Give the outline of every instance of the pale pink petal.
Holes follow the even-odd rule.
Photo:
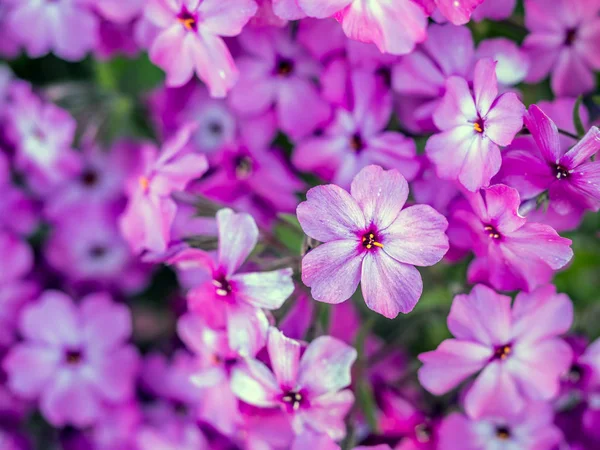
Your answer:
[[[269,321],[263,310],[243,303],[239,303],[232,305],[226,305],[227,330],[229,347],[233,351],[245,357],[249,357],[255,354],[257,349],[262,348],[266,342],[269,325]]]
[[[274,271],[238,274],[230,278],[236,297],[254,306],[270,310],[279,309],[294,290],[294,284],[292,280],[292,269],[288,268]]]
[[[498,98],[490,111],[485,118],[485,133],[492,141],[501,146],[506,146],[511,144],[516,134],[523,128],[523,117],[525,113],[525,107],[515,93],[505,93]]]
[[[339,440],[343,439],[347,432],[346,427],[345,418],[354,403],[354,394],[349,390],[345,390],[340,392],[333,392],[319,397],[311,402],[311,406],[305,410],[301,410],[299,414],[303,422],[316,431],[327,434],[334,440]]]
[[[272,4],[273,12],[278,16],[284,19],[289,20],[297,20],[306,17],[306,13],[302,10],[298,4],[298,0],[272,0]]]
[[[532,135],[545,161],[557,164],[561,156],[561,149],[560,138],[556,124],[536,105],[531,105],[525,117],[525,124]]]
[[[354,1],[352,0],[332,0],[328,1],[316,0],[297,0],[299,7],[309,16],[323,19],[332,16],[346,7]]]
[[[300,357],[301,346],[299,342],[288,338],[280,331],[272,326],[269,331],[267,346],[272,369],[276,377],[279,384],[284,391],[296,389]]]
[[[222,98],[226,96],[236,83],[239,77],[239,73],[232,56],[229,51],[227,46],[220,37],[208,34],[202,34],[200,38],[196,37],[186,39],[187,46],[182,50],[188,50],[190,61],[194,66],[199,78],[206,84],[212,97]],[[168,86],[175,86],[179,85],[168,80]]]
[[[481,4],[484,0],[437,0],[436,2],[441,13],[451,22],[456,25],[465,25],[470,19],[471,15],[477,6]]]
[[[564,48],[560,53],[551,77],[551,87],[556,96],[566,96],[575,97],[579,95],[594,90],[595,82],[594,72],[576,52],[568,48]]]
[[[136,347],[130,345],[110,350],[108,354],[105,349],[100,350],[94,349],[86,352],[86,359],[92,369],[90,378],[98,394],[102,395],[105,399],[114,402],[122,402],[133,397],[135,384],[134,382],[139,365],[139,357]]]
[[[154,41],[150,49],[149,55],[152,62],[164,70],[167,74],[166,84],[173,87],[182,86],[192,78],[194,69],[194,62],[188,42],[194,39],[192,35],[186,32],[185,28],[176,23],[160,33]]]
[[[600,151],[600,129],[594,125],[579,142],[561,158],[560,163],[565,165],[567,167],[573,169],[583,163],[588,161],[590,157],[594,155]]]
[[[60,346],[77,345],[80,343],[80,330],[79,325],[78,312],[72,300],[64,293],[57,291],[45,291],[41,296],[37,302],[29,306],[21,315],[20,330],[23,336],[32,341],[62,347]]]
[[[218,256],[219,266],[224,269],[227,276],[230,276],[237,271],[255,247],[258,240],[258,229],[254,220],[251,215],[244,213],[236,213],[229,209],[222,209],[217,212],[216,216],[219,235],[219,243]]]
[[[201,26],[203,31],[205,30],[212,34],[223,36],[235,36],[241,33],[243,27],[254,15],[257,11],[257,5],[255,1],[251,0],[204,0],[199,4],[198,12],[202,18]]]
[[[238,82],[228,95],[228,101],[232,108],[238,112],[247,115],[256,115],[266,113],[276,100],[276,86],[268,75],[271,69],[269,65],[252,58],[242,56],[236,60],[236,63],[240,74],[240,78]]]
[[[441,102],[435,111],[433,117],[435,125],[441,130],[447,130],[455,127],[462,126],[468,123],[474,123],[478,118],[478,112],[472,95],[466,80],[458,77],[450,77],[446,82],[446,92]]]
[[[44,390],[58,369],[64,355],[58,349],[49,347],[38,346],[31,344],[23,343],[13,347],[4,358],[2,366],[8,377],[7,384],[13,392],[25,398],[34,399]]]
[[[77,427],[86,427],[92,425],[98,418],[101,412],[101,406],[92,389],[85,380],[76,378],[74,372],[64,370],[60,372],[48,387],[43,394],[40,401],[40,409],[45,418],[54,426],[59,427],[71,424]]]
[[[275,378],[269,369],[262,363],[256,360],[246,360],[243,364],[235,366],[232,372],[231,379],[231,389],[236,396],[243,401],[252,405],[262,407],[272,407],[278,405],[278,398],[281,393],[280,388]]]
[[[87,346],[99,349],[110,350],[130,338],[132,331],[132,325],[131,312],[126,306],[114,303],[108,293],[97,293],[86,296],[82,301],[80,308],[80,316],[82,324],[82,328],[83,338]]]
[[[477,62],[474,73],[473,87],[477,110],[482,117],[485,117],[488,113],[493,103],[498,95],[498,91],[496,69],[496,62],[488,57]]]
[[[440,25],[436,24],[432,24],[427,28],[428,38],[422,45],[425,53],[431,57],[436,65],[440,68],[445,77],[454,75],[466,78],[470,78],[474,62],[474,44],[471,32],[467,27],[460,26],[456,26],[449,24]],[[450,47],[454,51],[447,51]],[[443,82],[437,85],[443,86]]]

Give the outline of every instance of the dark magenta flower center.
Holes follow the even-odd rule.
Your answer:
[[[388,67],[381,67],[376,70],[375,74],[382,79],[383,82],[386,87],[391,87],[392,85],[392,76],[391,69]]]
[[[65,361],[70,365],[76,365],[80,363],[82,361],[83,357],[82,352],[78,350],[68,350],[65,354]]]
[[[288,391],[283,395],[281,399],[285,404],[289,405],[289,408],[294,411],[298,410],[304,401],[304,397],[301,393],[292,391]]]
[[[556,178],[560,180],[568,178],[570,174],[568,169],[563,166],[559,164],[558,163],[555,167],[555,174]]]
[[[365,144],[360,133],[357,132],[351,137],[350,142],[350,146],[355,153],[359,153],[365,148]]]
[[[578,383],[582,378],[584,374],[584,368],[580,365],[576,363],[574,363],[570,368],[568,374],[567,372],[566,378],[572,383]]]
[[[185,29],[189,31],[193,31],[197,30],[197,16],[191,13],[184,7],[178,15],[177,20],[183,25]]]
[[[501,239],[502,236],[494,226],[490,225],[484,225],[484,230],[488,235],[491,239],[497,240]]]
[[[81,175],[81,182],[87,187],[92,187],[96,185],[99,179],[98,173],[95,170],[91,169],[86,169]]]
[[[497,346],[494,351],[493,359],[500,360],[506,360],[512,351],[512,346],[509,344],[504,344],[506,345]]]
[[[378,239],[377,234],[371,231],[363,235],[362,239],[362,243],[363,247],[370,250],[374,247],[376,247],[383,248],[383,244],[380,243]]]
[[[292,60],[285,58],[280,58],[278,61],[276,69],[276,74],[282,77],[288,77],[294,72],[295,66],[294,62]]]
[[[236,178],[241,179],[246,179],[253,173],[254,167],[254,162],[250,157],[246,156],[238,156],[235,161],[235,170]]]
[[[89,254],[92,258],[97,259],[104,257],[108,252],[106,248],[106,247],[99,245],[95,245],[89,249]]]
[[[477,132],[482,134],[484,131],[485,130],[484,121],[482,118],[478,118],[478,119],[473,125],[474,130]]]
[[[217,295],[224,297],[229,295],[232,291],[232,287],[228,280],[223,276],[220,276],[220,277],[213,279],[213,284],[215,287],[215,291]]]
[[[504,440],[508,440],[511,436],[510,430],[508,427],[504,426],[497,426],[496,429],[496,435],[499,439]]]
[[[576,28],[572,28],[568,30],[567,31],[565,35],[564,45],[568,46],[572,46],[574,43],[577,37],[577,30]]]
[[[223,131],[223,127],[221,123],[217,122],[211,122],[207,127],[210,133],[214,135],[221,135]]]

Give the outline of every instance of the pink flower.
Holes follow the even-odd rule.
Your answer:
[[[507,153],[502,171],[502,178],[523,193],[525,198],[532,198],[547,190],[551,206],[560,214],[565,215],[574,210],[590,209],[597,212],[600,208],[600,162],[590,160],[600,149],[600,129],[592,126],[583,139],[569,150],[562,144],[558,130],[554,122],[536,105],[532,105],[525,117],[525,123],[532,135],[536,145],[528,151],[515,149]]]
[[[286,413],[296,434],[300,434],[305,428],[327,434],[334,440],[342,439],[346,433],[344,418],[354,402],[354,397],[351,391],[346,389],[351,383],[350,369],[357,356],[356,352],[353,348],[334,338],[327,336],[322,336],[311,342],[301,356],[302,348],[301,343],[287,338],[275,328],[270,328],[267,347],[271,363],[272,371],[260,361],[248,358],[242,366],[235,367],[232,374],[231,387],[235,395],[244,402],[263,408],[280,408]]]
[[[335,185],[318,186],[308,191],[307,200],[298,206],[297,213],[300,224],[307,235],[324,243],[308,253],[302,260],[302,281],[310,287],[313,298],[328,303],[340,303],[351,297],[360,282],[364,299],[369,308],[389,318],[395,318],[399,312],[408,313],[413,309],[422,292],[422,279],[414,265],[431,266],[438,262],[448,250],[448,241],[445,234],[447,220],[428,205],[417,205],[402,210],[408,196],[408,183],[397,170],[384,171],[380,166],[369,166],[360,171],[352,182],[350,193]]]
[[[517,1],[515,0],[504,0],[500,1],[494,0],[484,0],[473,12],[471,18],[475,21],[479,22],[486,18],[497,21],[509,18],[512,14],[515,8]]]
[[[12,282],[28,274],[32,270],[34,262],[34,255],[32,250],[26,241],[18,236],[7,230],[0,229],[0,254],[5,255],[0,260],[0,285]]]
[[[479,44],[476,53],[476,59],[489,58],[497,62],[496,69],[499,84],[504,87],[516,85],[524,80],[527,75],[530,65],[530,61],[528,55],[514,42],[505,38],[491,38],[483,41]]]
[[[485,0],[414,0],[416,3],[421,5],[429,15],[433,13],[436,7],[437,7],[442,15],[455,25],[463,25],[470,21],[472,12]],[[501,0],[501,2],[506,2],[509,0]]]
[[[470,207],[457,209],[452,215],[450,228],[448,233],[453,246],[464,249],[471,249],[475,254],[475,258],[469,267],[468,279],[471,283],[484,282],[499,290],[520,290],[530,291],[550,281],[554,272],[565,266],[572,258],[571,240],[560,237],[551,226],[538,223],[530,223],[518,214],[520,199],[517,190],[504,185],[495,185],[475,193],[466,195]]]
[[[599,2],[584,0],[525,0],[525,23],[530,32],[522,45],[528,53],[532,62],[527,78],[528,82],[535,83],[540,81],[550,74],[552,90],[558,96],[575,96],[593,90],[595,85],[595,72],[600,70],[600,55],[597,50],[600,46],[600,19],[598,15],[600,8]]]
[[[125,1],[119,0],[97,0],[92,4],[98,12],[107,20],[121,24],[124,24],[139,16],[142,13],[146,0],[129,0]]]
[[[9,8],[6,19],[6,26],[14,39],[25,48],[29,56],[35,58],[43,56],[52,51],[61,58],[71,61],[77,61],[83,59],[87,53],[94,48],[97,38],[99,20],[90,9],[90,0],[72,0],[50,1],[26,0],[5,0]]]
[[[252,0],[149,0],[144,11],[147,18],[161,30],[150,47],[150,60],[167,72],[167,86],[181,86],[191,79],[195,71],[201,80],[207,84],[212,96],[224,97],[237,81],[238,73],[232,57],[222,37],[238,35],[251,17],[256,13],[257,4]]]
[[[201,268],[205,273],[205,279],[187,295],[190,310],[195,313],[201,313],[211,328],[228,330],[230,349],[245,355],[249,354],[251,349],[255,347],[254,342],[267,332],[268,321],[263,309],[272,310],[280,308],[293,291],[292,269],[288,268],[267,272],[237,273],[256,245],[258,238],[258,230],[252,216],[242,213],[235,213],[229,209],[222,209],[216,214],[219,234],[219,248],[216,262],[210,254],[198,249],[187,249],[174,256],[169,262],[181,268]]]
[[[495,450],[499,448],[513,448],[521,450],[543,450],[556,448],[561,442],[563,433],[553,424],[554,413],[550,404],[543,402],[534,402],[527,405],[523,412],[515,416],[507,417],[488,418],[477,420],[472,420],[459,413],[453,413],[444,419],[440,428],[440,435],[439,450]]]
[[[333,16],[340,22],[346,35],[352,39],[376,44],[380,51],[395,54],[409,54],[414,48],[415,44],[425,40],[427,21],[424,11],[415,3],[411,0],[297,0],[300,7],[308,16],[321,19]]]
[[[448,326],[455,339],[444,340],[437,350],[421,354],[419,358],[424,364],[418,372],[420,382],[427,390],[436,395],[441,395],[453,389],[470,376],[479,373],[476,379],[468,389],[464,401],[466,411],[470,417],[477,419],[486,416],[505,417],[522,412],[528,401],[551,400],[559,393],[560,377],[570,366],[572,354],[569,345],[558,337],[570,328],[573,318],[573,305],[565,294],[557,294],[554,286],[548,285],[528,294],[522,293],[518,294],[511,309],[511,297],[499,295],[484,285],[476,285],[469,295],[459,295],[455,297],[448,319]]]
[[[155,147],[147,145],[141,150],[142,166],[138,173],[133,172],[126,188],[129,199],[127,207],[120,219],[121,232],[132,248],[136,253],[145,250],[160,252],[165,251],[169,242],[171,228],[176,212],[176,202],[170,197],[174,192],[183,191],[191,180],[201,177],[208,168],[208,164],[205,156],[191,152],[189,142],[194,126],[187,126],[165,144],[159,155]]]
[[[348,187],[356,174],[365,167],[371,164],[379,164],[387,168],[397,169],[407,180],[413,180],[419,168],[414,141],[397,132],[385,131],[392,113],[392,93],[379,88],[376,77],[364,72],[354,72],[352,79],[354,107],[351,111],[344,108],[338,108],[333,122],[324,131],[322,135],[310,137],[298,144],[294,151],[292,162],[300,170],[316,173],[322,177],[344,188]]]
[[[470,92],[467,80],[457,77],[450,77],[446,83],[446,94],[433,116],[435,124],[442,132],[433,136],[427,141],[426,150],[428,156],[435,166],[438,174],[441,178],[459,181],[464,187],[473,192],[489,184],[490,180],[500,170],[501,160],[499,145],[508,146],[522,126],[525,107],[514,93],[506,93],[498,96],[498,90],[496,72],[496,63],[489,59],[483,59],[478,62],[475,68],[474,83],[474,97]]]
[[[42,414],[54,426],[73,425],[77,427],[84,427],[94,424],[102,413],[104,404],[115,404],[131,397],[134,392],[134,379],[138,365],[138,356],[134,347],[126,344],[131,334],[131,318],[128,308],[113,303],[107,294],[99,293],[87,295],[78,307],[67,295],[57,291],[45,291],[37,302],[25,308],[20,321],[20,330],[24,340],[12,348],[2,363],[8,375],[8,384],[11,390],[24,398],[39,401]]]

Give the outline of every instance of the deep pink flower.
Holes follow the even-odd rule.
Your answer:
[[[330,114],[329,106],[320,96],[313,79],[319,77],[320,66],[299,43],[293,40],[289,29],[249,29],[240,36],[239,41],[246,54],[242,54],[236,61],[240,69],[240,80],[229,96],[230,105],[242,115],[251,116],[263,115],[274,106],[279,126],[284,132],[294,138],[299,138],[311,132],[326,121]]]
[[[219,234],[219,247],[216,262],[212,255],[198,249],[187,249],[174,256],[170,261],[182,268],[200,268],[205,272],[205,276],[198,286],[188,293],[188,302],[190,310],[195,313],[202,313],[210,327],[216,329],[227,329],[231,349],[247,356],[254,347],[256,340],[266,333],[268,321],[263,309],[271,310],[278,309],[293,292],[292,269],[288,268],[267,272],[237,273],[258,242],[258,230],[252,216],[242,213],[235,213],[229,209],[222,209],[216,214]]]
[[[474,95],[471,94],[467,80],[457,77],[450,77],[446,83],[446,94],[433,116],[435,124],[442,132],[433,136],[427,141],[426,148],[427,155],[436,167],[438,176],[445,179],[457,180],[470,191],[476,191],[482,187],[489,185],[490,179],[500,170],[501,160],[499,145],[504,146],[509,145],[522,126],[525,107],[514,93],[506,93],[498,96],[498,89],[495,62],[489,59],[483,59],[476,64],[473,87]]]
[[[597,1],[579,0],[525,0],[525,24],[530,31],[523,44],[531,59],[532,63],[526,81],[534,83],[540,81],[550,74],[552,90],[558,96],[575,96],[593,90],[595,83],[595,72],[600,70],[600,55],[597,50],[600,46],[600,20],[598,16],[600,5]]]
[[[0,260],[0,286],[7,283],[13,282],[26,275],[33,268],[34,260],[34,255],[32,250],[28,243],[18,236],[6,230],[0,229],[0,254],[4,255]]]
[[[311,288],[312,296],[317,300],[329,303],[340,303],[350,298],[361,281],[364,300],[369,308],[389,318],[412,311],[422,292],[422,279],[415,266],[430,266],[436,264],[448,250],[448,241],[445,234],[447,220],[428,205],[417,205],[402,210],[408,196],[408,183],[397,170],[384,171],[380,166],[367,166],[353,180],[350,193],[335,185],[318,186],[308,191],[307,200],[297,207],[298,220],[307,235],[324,243],[308,253],[302,260],[302,281]]]
[[[26,307],[20,319],[20,331],[25,340],[11,349],[3,362],[3,367],[8,375],[8,385],[13,392],[27,399],[38,400],[43,415],[54,426],[74,425],[80,428],[94,424],[101,414],[105,403],[115,404],[131,397],[134,392],[134,379],[138,366],[138,356],[134,347],[126,344],[131,334],[131,319],[129,310],[125,306],[114,304],[108,295],[100,293],[90,295],[84,298],[79,306],[63,293],[56,291],[46,291],[35,304]]]
[[[39,286],[34,282],[19,280],[7,282],[3,279],[0,283],[0,348],[3,352],[11,346],[17,340],[18,332],[18,324],[19,318],[24,307],[39,296]],[[3,403],[0,399],[0,410],[2,410]]]
[[[301,356],[302,347],[299,342],[287,338],[275,328],[270,328],[267,345],[272,371],[261,362],[253,359],[247,359],[243,365],[235,367],[232,374],[231,387],[235,395],[247,403],[264,408],[280,408],[287,414],[296,434],[300,434],[306,428],[327,434],[335,440],[342,439],[346,433],[344,418],[354,402],[354,397],[351,391],[345,388],[351,384],[350,369],[357,356],[355,349],[332,337],[322,336],[311,342]]]
[[[519,190],[525,198],[532,198],[548,190],[551,206],[560,214],[565,215],[574,210],[590,209],[597,212],[600,208],[600,162],[590,160],[600,149],[600,129],[592,126],[583,139],[569,150],[562,144],[556,124],[536,105],[532,105],[525,117],[525,123],[532,135],[536,145],[524,150],[517,149],[507,152],[503,162],[502,179]]]
[[[568,344],[558,337],[569,329],[573,320],[573,305],[565,294],[557,294],[554,286],[548,285],[529,294],[523,293],[518,294],[511,309],[511,297],[499,295],[485,285],[476,285],[469,295],[459,295],[455,297],[448,319],[448,326],[455,339],[444,340],[436,350],[422,354],[418,357],[424,364],[419,371],[419,380],[427,390],[437,395],[450,391],[470,376],[480,372],[476,379],[468,390],[464,400],[466,412],[475,419],[485,416],[505,417],[522,412],[529,400],[550,400],[558,394],[560,385],[560,376],[566,372],[571,362],[571,350]]]
[[[14,40],[23,46],[29,56],[35,58],[40,57],[52,51],[61,58],[72,61],[82,60],[95,45],[97,38],[99,20],[91,9],[91,0],[69,0],[49,1],[27,0],[5,0],[9,7],[6,19],[6,26],[9,30]]]
[[[183,191],[191,180],[201,177],[208,168],[206,157],[192,152],[189,143],[191,135],[194,130],[194,126],[186,126],[164,145],[160,154],[154,146],[147,144],[141,151],[142,164],[140,170],[132,172],[126,188],[129,199],[127,207],[120,219],[120,227],[125,238],[136,253],[145,250],[160,252],[165,251],[169,242],[171,228],[176,212],[176,202],[170,197],[174,192]]]
[[[522,450],[548,450],[556,448],[561,442],[563,433],[553,424],[554,413],[550,404],[543,402],[531,402],[520,414],[510,417],[487,418],[478,420],[472,420],[459,413],[453,413],[444,419],[440,428],[440,435],[439,450],[495,450],[501,448],[512,448]]]
[[[308,16],[321,19],[333,16],[340,22],[346,35],[350,38],[358,41],[375,43],[381,51],[394,54],[406,54],[412,51],[416,43],[422,42],[426,37],[427,20],[423,10],[411,0],[297,0],[300,7]]]
[[[468,278],[471,283],[484,282],[499,290],[520,290],[530,291],[550,281],[554,272],[565,266],[572,258],[571,240],[559,236],[554,229],[547,225],[529,222],[518,214],[520,199],[517,190],[504,185],[494,185],[479,192],[466,194],[469,206],[455,210],[450,221],[449,237],[453,246],[462,249],[471,249],[475,254],[475,258],[469,267]]]
[[[322,135],[310,137],[296,145],[292,160],[295,166],[301,170],[315,173],[337,185],[347,189],[356,174],[365,167],[371,164],[378,164],[390,169],[396,169],[409,181],[414,178],[419,168],[414,141],[397,132],[385,130],[392,113],[392,96],[390,92],[379,88],[376,77],[364,72],[355,72],[352,77],[354,108],[350,111],[344,108],[338,108],[335,113],[334,121],[324,130]]]
[[[190,80],[195,72],[208,86],[212,96],[224,97],[237,81],[238,72],[232,57],[222,37],[238,35],[251,17],[256,13],[257,4],[252,0],[149,0],[144,11],[146,17],[161,30],[150,47],[150,59],[167,73],[167,85],[172,86],[181,86]]]

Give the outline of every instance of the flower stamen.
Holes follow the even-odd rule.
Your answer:
[[[365,248],[370,249],[374,246],[377,247],[381,248],[385,247],[381,243],[377,241],[377,238],[375,234],[371,232],[369,232],[362,237],[362,244]]]

